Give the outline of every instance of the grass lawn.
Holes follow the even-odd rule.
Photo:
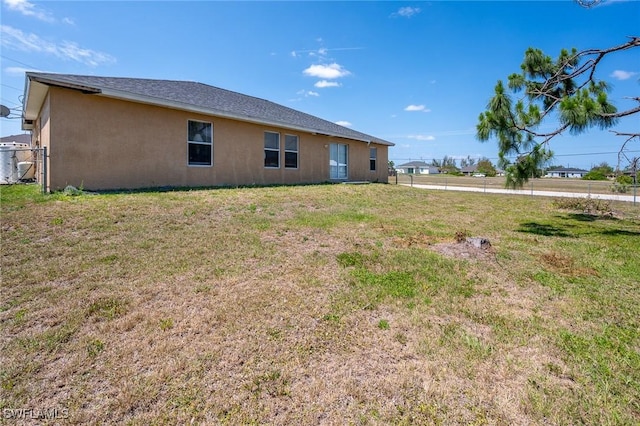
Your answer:
[[[43,196],[32,186],[2,186],[1,191],[2,281],[0,305],[0,406],[6,418],[11,409],[58,410],[70,424],[502,424],[507,425],[640,424],[640,211],[629,203],[616,204],[614,216],[595,216],[559,208],[553,199],[421,190],[403,186],[372,184],[227,189],[69,196],[58,194]],[[488,237],[492,246],[485,251],[456,242],[466,236]]]

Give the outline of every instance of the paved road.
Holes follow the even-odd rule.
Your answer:
[[[595,194],[568,192],[547,191],[537,190],[517,190],[511,189],[489,188],[473,187],[451,186],[416,184],[400,184],[406,186],[412,186],[416,188],[455,191],[495,193],[518,195],[525,195],[558,197],[579,198],[585,198],[590,196],[593,199],[613,200],[617,201],[634,202],[634,195],[610,194]],[[635,202],[640,202],[640,193],[635,198]]]

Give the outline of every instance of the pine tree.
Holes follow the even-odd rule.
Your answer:
[[[500,80],[496,83],[494,95],[487,106],[487,110],[480,114],[477,126],[477,138],[482,142],[497,138],[499,154],[499,167],[506,169],[507,187],[520,187],[553,156],[548,144],[554,137],[565,132],[580,134],[594,127],[605,129],[613,127],[620,118],[640,112],[640,96],[631,98],[639,103],[637,107],[620,112],[608,99],[609,83],[595,78],[595,71],[602,58],[613,53],[640,47],[640,37],[633,37],[624,44],[605,49],[590,49],[578,52],[575,48],[570,51],[563,49],[555,60],[534,47],[526,50],[520,74],[515,73],[508,76],[507,86]],[[542,122],[556,119],[558,123],[557,128],[549,133],[540,130]],[[631,138],[640,137],[640,134],[620,134]],[[513,100],[519,93],[523,93],[523,97]],[[512,163],[507,157],[516,157]]]

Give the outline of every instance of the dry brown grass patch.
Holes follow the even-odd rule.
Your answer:
[[[587,267],[577,267],[573,257],[556,252],[547,252],[540,255],[542,262],[556,272],[573,276],[599,276],[598,272],[595,269]]]

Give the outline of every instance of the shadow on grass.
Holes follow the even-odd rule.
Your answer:
[[[621,220],[613,217],[578,213],[569,214],[555,217],[564,221],[560,226],[546,223],[530,222],[521,223],[519,227],[516,231],[519,232],[528,233],[545,236],[565,237],[578,237],[578,235],[597,234],[608,236],[640,236],[640,231],[620,229],[603,229],[597,226],[591,225],[586,225],[586,223],[593,223],[597,221],[605,221],[609,222]],[[570,223],[572,221],[585,223],[585,225]],[[573,228],[573,232],[569,231]]]
[[[611,229],[609,230],[605,230],[601,232],[602,235],[615,236],[640,236],[640,231],[632,231],[617,229]]]
[[[565,216],[555,216],[564,220],[574,220],[582,222],[594,222],[599,220],[612,221],[616,221],[620,220],[612,216],[604,215],[598,215],[583,213],[570,213]]]
[[[521,224],[517,231],[520,232],[546,236],[569,237],[573,237],[564,229],[556,226],[534,222],[527,222]]]
[[[620,223],[620,219],[607,215],[596,215],[580,213],[572,213],[565,216],[555,216],[562,220],[569,221],[574,220],[580,222],[588,222],[592,223],[598,221],[603,221],[607,222]],[[595,233],[607,236],[640,236],[640,231],[621,229],[611,229],[597,230],[597,228],[591,227],[592,231],[587,233]],[[566,227],[573,227],[573,225],[566,225]]]

